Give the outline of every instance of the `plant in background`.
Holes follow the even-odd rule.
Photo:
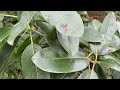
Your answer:
[[[109,11],[108,15],[105,18],[102,23],[100,21],[93,19],[94,20],[89,19],[88,14],[87,16],[87,11],[83,12],[79,11],[17,11],[13,12],[0,12],[0,69],[0,78],[27,79],[116,79],[120,78],[120,23],[115,12]]]

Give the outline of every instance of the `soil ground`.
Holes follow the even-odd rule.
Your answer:
[[[92,19],[96,19],[100,21],[101,22],[103,22],[104,19],[107,14],[105,11],[88,11],[89,18],[90,17],[92,17]]]

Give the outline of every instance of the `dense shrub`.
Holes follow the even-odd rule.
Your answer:
[[[120,31],[119,12],[106,11],[107,15],[101,22],[100,21],[89,16],[86,11],[9,11],[11,12],[2,11],[0,14],[0,78],[2,79],[6,78],[19,79],[25,78],[23,79],[119,79],[120,77]]]

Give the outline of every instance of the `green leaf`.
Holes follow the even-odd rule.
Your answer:
[[[88,61],[84,58],[83,57],[85,56],[83,52],[82,51],[78,51],[78,53],[76,55],[72,56],[69,55],[62,47],[58,46],[56,47],[54,47],[46,48],[36,53],[32,58],[33,63],[42,70],[47,72],[56,73],[69,73],[78,71],[82,70],[86,68],[89,62],[90,61]]]
[[[116,61],[120,62],[120,50],[117,51],[110,54],[115,60],[116,58]]]
[[[92,22],[88,23],[88,27],[94,28],[95,30],[99,32],[101,26],[101,22],[97,20],[93,19],[95,20],[92,20]]]
[[[84,31],[84,26],[81,18],[79,14],[75,11],[41,11],[41,13],[44,19],[52,25],[55,26],[58,31],[63,34],[68,36],[77,37],[81,37],[83,35]]]
[[[8,38],[8,34],[9,36],[11,29],[14,27],[10,26],[6,26],[2,28],[0,28],[0,42],[3,41],[7,36]]]
[[[77,73],[75,72],[73,73],[67,73],[61,74],[51,73],[51,79],[76,79]]]
[[[101,42],[102,40],[102,35],[97,31],[93,28],[89,27],[85,27],[84,33],[82,37],[84,40],[91,42]]]
[[[102,47],[101,43],[92,43],[90,44],[90,48],[94,53],[94,54],[98,56],[101,52]]]
[[[20,56],[24,50],[31,42],[29,35],[28,37],[25,38],[27,39],[21,40],[23,39],[19,40],[19,46],[18,44],[15,52],[16,57],[17,56]],[[37,42],[35,41],[39,42],[36,40],[39,40],[39,34],[35,33],[32,35],[32,37],[35,44]],[[21,38],[23,38],[22,36]]]
[[[58,39],[63,47],[69,54],[73,56],[74,55],[78,52],[79,48],[79,37],[72,37],[64,35],[61,33],[57,31],[57,35]]]
[[[34,15],[33,19],[39,21],[43,21],[44,20],[40,13],[39,12],[41,11],[37,11]]]
[[[89,45],[88,41],[84,40],[81,36],[79,39],[79,42],[87,46],[89,46]]]
[[[120,21],[116,21],[117,29],[119,32],[120,34]]]
[[[3,27],[3,23],[1,21],[0,23],[0,28],[2,28]]]
[[[0,16],[0,20],[1,22],[4,18],[4,16]]]
[[[21,55],[25,48],[29,45],[31,41],[29,35],[30,34],[24,34],[23,36],[22,34],[22,38],[21,36],[13,52],[12,53],[10,59],[9,57],[9,61],[8,66],[14,62],[15,62],[16,59],[21,58]],[[39,39],[38,35],[39,37],[39,34],[35,33],[32,35],[34,42],[34,43],[38,43],[38,40],[35,39]]]
[[[6,39],[0,42],[0,48],[2,48],[6,43]]]
[[[101,68],[97,63],[94,69],[94,70],[100,79],[106,79],[106,70],[105,70],[102,68]]]
[[[114,12],[110,12],[105,18],[101,26],[100,33],[110,35],[114,35],[117,30],[116,23],[116,17]]]
[[[19,38],[17,38],[14,45],[12,46],[11,46],[6,43],[4,46],[5,47],[0,48],[0,72],[2,72],[6,67],[6,66],[8,63],[13,52],[17,44]]]
[[[114,79],[120,79],[120,72],[116,71],[117,70],[112,70],[112,75]]]
[[[22,68],[25,80],[26,79],[49,79],[50,78],[50,74],[41,70],[34,65],[31,59],[33,55],[32,46],[33,45],[31,45],[27,46],[27,47],[24,51],[22,55],[21,61],[22,65]],[[40,46],[36,44],[34,44],[34,48],[35,52],[42,50]]]
[[[77,11],[78,14],[82,15],[86,15],[87,13],[87,11]]]
[[[96,32],[100,34],[101,42],[102,40],[102,36],[99,32],[101,24],[101,22],[99,22],[99,21],[94,19],[92,22],[88,23],[88,27],[93,28],[93,30],[94,30],[98,31]],[[99,55],[101,53],[101,49],[102,47],[101,43],[95,43],[97,42],[93,43],[90,43],[90,48],[94,53],[95,54]],[[98,36],[96,35],[94,38],[96,38]],[[91,33],[92,33],[92,32],[91,31]],[[92,36],[92,35],[91,34],[91,36]],[[91,40],[92,40],[92,39],[91,38]]]
[[[109,53],[114,52],[120,49],[120,38],[118,36],[114,35],[115,36],[104,35],[103,38],[102,47],[101,51],[101,55],[104,55]]]
[[[117,52],[114,52],[104,56],[106,60],[107,59],[111,59],[115,61],[119,64],[120,64],[120,58],[119,51],[115,51]]]
[[[21,19],[20,20],[14,27],[11,31],[11,32],[7,40],[8,44],[13,45],[14,43],[14,41],[19,34],[24,30],[25,30],[26,26],[27,27],[31,20],[35,12],[33,11],[23,11],[21,15]]]
[[[80,79],[99,79],[95,71],[90,70],[87,70],[83,71],[83,73],[77,78]]]
[[[53,37],[52,38],[53,35],[56,31],[55,27],[52,25],[46,22],[40,22],[39,24],[41,29],[43,30],[48,37],[52,39]],[[55,37],[55,36],[54,35],[54,37]]]
[[[109,58],[102,60],[100,60],[102,61],[98,64],[103,68],[109,69],[110,68],[120,72],[120,63],[119,63],[115,60],[109,57]]]
[[[103,37],[103,39],[101,43],[90,43],[90,47],[93,52],[95,53],[96,52],[96,48],[97,50],[98,55],[101,54],[99,55],[104,55],[108,54],[112,52],[114,52],[120,49],[120,40],[118,36],[114,35],[113,36],[107,35],[102,35]]]
[[[56,42],[57,44],[57,39],[56,28],[50,24],[46,22],[40,22],[40,28],[45,32],[46,36],[44,36],[49,45],[51,46],[55,45]]]

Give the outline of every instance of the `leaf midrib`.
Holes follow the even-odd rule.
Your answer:
[[[73,58],[69,57],[71,58],[60,58],[48,59],[43,59],[46,60],[58,60],[71,59],[86,59],[87,61],[87,57],[81,57]],[[35,59],[39,59],[37,58],[32,58]]]

